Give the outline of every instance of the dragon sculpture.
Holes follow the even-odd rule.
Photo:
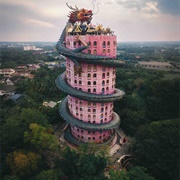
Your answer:
[[[69,19],[69,22],[73,24],[74,26],[74,23],[79,22],[84,23],[82,22],[87,22],[88,25],[90,22],[91,22],[93,13],[92,14],[92,10],[88,10],[83,8],[84,9],[78,9],[78,8],[76,5],[74,9],[73,7],[68,5],[68,3],[66,3],[67,6],[72,10],[74,10],[68,15]]]

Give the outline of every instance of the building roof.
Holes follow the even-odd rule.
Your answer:
[[[17,101],[22,95],[23,94],[15,94],[13,95],[9,98],[9,99],[13,101]]]
[[[173,66],[168,62],[164,62],[150,61],[139,61],[138,64],[149,65],[163,66]]]
[[[14,86],[9,85],[5,86],[1,86],[0,89],[2,91],[10,92],[15,90],[17,88]]]

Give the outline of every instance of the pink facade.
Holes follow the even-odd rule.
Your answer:
[[[76,74],[75,71],[75,64],[71,60],[67,58],[66,63],[66,80],[68,84],[74,88],[87,92],[94,94],[100,94],[104,95],[109,94],[113,94],[115,89],[116,68],[112,67],[98,65],[92,64],[81,63],[82,71]],[[113,118],[113,102],[103,103],[92,102],[76,98],[69,95],[68,98],[68,106],[70,114],[78,120],[81,121],[92,124],[99,124],[106,123],[110,122]],[[109,57],[116,57],[116,36],[112,35],[92,35],[86,34],[88,35],[82,35],[81,37],[85,42],[90,44],[90,47],[86,50],[84,50],[84,53],[93,54]],[[84,142],[88,142],[101,143],[107,140],[112,136],[114,132],[112,129],[100,131],[90,131],[76,127],[71,124],[71,132],[74,137],[78,140]],[[70,49],[74,49],[83,46],[80,41],[76,42],[76,36],[71,36],[66,36],[66,47]]]

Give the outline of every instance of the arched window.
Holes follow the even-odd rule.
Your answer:
[[[88,45],[91,46],[91,42],[89,40]]]
[[[96,85],[96,81],[93,81],[93,85]]]
[[[104,48],[102,53],[105,54],[106,52],[106,50]]]
[[[91,92],[91,89],[89,87],[88,92]]]
[[[89,72],[87,76],[88,76],[89,79],[91,76],[91,74]]]
[[[81,41],[78,41],[78,46],[81,46]]]
[[[107,53],[110,53],[110,49],[109,50],[108,48]]]
[[[91,81],[88,81],[88,85],[91,85]]]
[[[97,70],[97,66],[95,64],[93,67],[93,71],[96,71]]]
[[[95,54],[97,54],[97,50],[95,49],[94,48],[93,54],[97,55]]]
[[[95,87],[93,90],[94,94],[96,91]]]
[[[88,54],[91,54],[91,50],[88,50]]]
[[[82,84],[82,81],[79,81],[79,84]]]
[[[89,70],[87,71],[91,71],[91,66],[89,64],[87,69]]]
[[[105,85],[105,81],[103,79],[102,84],[103,87]]]
[[[104,40],[102,44],[103,48],[107,47],[106,46],[106,42]]]
[[[103,80],[105,77],[105,73],[103,73],[102,76]]]
[[[107,45],[110,46],[110,41],[109,42],[108,40]]]
[[[97,75],[96,74],[95,72],[93,75],[93,76],[95,79]]]
[[[95,48],[97,46],[97,42],[95,40],[93,44],[94,46]]]
[[[103,87],[102,90],[102,94],[104,94],[105,89]]]
[[[108,85],[109,81],[109,80],[107,80],[106,82]]]

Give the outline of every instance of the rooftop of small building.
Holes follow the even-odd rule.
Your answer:
[[[150,61],[139,61],[138,64],[151,65],[157,65],[162,66],[160,65],[165,66],[173,66],[168,62],[164,62]]]

